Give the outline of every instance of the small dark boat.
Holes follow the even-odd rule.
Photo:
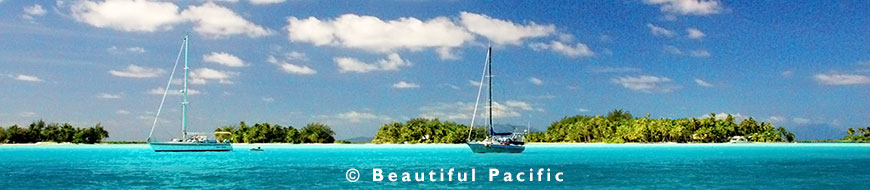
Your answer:
[[[250,148],[250,151],[265,151],[260,147],[252,148],[254,147]]]

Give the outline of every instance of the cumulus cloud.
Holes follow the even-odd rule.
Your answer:
[[[420,113],[419,117],[428,118],[437,118],[447,120],[466,120],[470,119],[474,110],[474,102],[453,102],[451,103],[436,103],[423,106],[419,109]],[[510,100],[503,103],[499,102],[493,102],[493,118],[505,118],[518,117],[522,115],[521,112],[538,111],[542,109],[533,107],[531,104],[523,101],[514,100]],[[483,118],[487,116],[489,112],[483,111],[486,105],[479,105],[481,106],[478,110],[479,118]]]
[[[415,83],[403,81],[399,81],[399,82],[393,84],[392,86],[393,88],[402,89],[414,88],[418,88],[421,86]]]
[[[647,4],[660,6],[660,11],[667,13],[687,15],[707,15],[720,13],[722,9],[721,4],[716,0],[643,0]]]
[[[554,25],[539,25],[533,22],[531,22],[526,25],[517,24],[509,21],[493,18],[486,15],[465,12],[461,12],[460,17],[461,23],[471,32],[485,37],[496,44],[521,44],[524,38],[528,38],[541,37],[555,34],[556,28]]]
[[[23,8],[24,13],[21,17],[27,20],[32,20],[36,17],[44,15],[46,12],[46,11],[42,6],[38,4],[34,4],[34,5],[26,7]]]
[[[130,112],[126,110],[122,109],[120,109],[116,111],[117,114],[122,115],[128,115]]]
[[[97,95],[97,98],[106,99],[120,99],[122,95],[118,94],[101,93]]]
[[[150,89],[147,93],[149,94],[156,95],[163,95],[165,88],[161,87],[157,87],[157,88]],[[165,93],[167,93],[167,95],[170,95],[177,96],[182,94],[180,89],[172,89]],[[200,91],[193,89],[188,89],[188,95],[196,95],[201,93]]]
[[[809,119],[804,118],[796,117],[792,119],[792,123],[793,122],[796,124],[801,125],[808,124],[812,121]]]
[[[265,97],[261,99],[265,102],[274,102],[275,100],[274,98],[270,97]]]
[[[694,50],[690,51],[690,55],[694,57],[704,58],[709,57],[711,56],[711,52],[710,54],[707,50],[701,49],[697,49],[699,50]]]
[[[203,61],[208,62],[215,63],[231,67],[240,67],[245,66],[244,61],[239,58],[238,57],[228,53],[224,52],[212,52],[209,54],[203,55]]]
[[[656,36],[672,37],[676,36],[676,33],[672,31],[665,28],[654,25],[650,23],[648,23],[647,26],[652,34]]]
[[[346,14],[332,20],[328,19],[321,20],[314,17],[302,18],[292,17],[288,18],[286,29],[290,41],[310,43],[317,46],[330,45],[385,53],[400,50],[420,50],[426,48],[453,48],[458,47],[473,39],[473,35],[454,23],[446,17],[438,17],[425,21],[411,17],[405,17],[394,20],[382,20],[376,17],[351,14]]]
[[[780,75],[786,78],[788,78],[792,76],[793,76],[794,72],[790,70],[786,70],[782,72],[781,71]]]
[[[713,87],[713,85],[701,79],[697,78],[694,79],[694,80],[697,85],[703,87]]]
[[[86,1],[79,1],[71,6],[72,15],[75,20],[86,23],[99,28],[110,28],[123,31],[134,32],[151,32],[171,29],[173,25],[185,21],[178,13],[179,7],[171,2],[159,2],[143,0],[107,0],[102,2]]]
[[[766,120],[769,122],[774,124],[778,124],[782,123],[786,121],[786,118],[781,116],[771,116]]]
[[[287,0],[250,0],[250,3],[256,5],[264,5],[273,4],[282,3],[286,1]]]
[[[337,57],[332,60],[337,64],[339,68],[341,73],[351,72],[364,73],[375,71],[394,71],[399,70],[400,67],[407,67],[412,65],[412,63],[408,61],[403,59],[396,53],[392,53],[387,56],[387,58],[378,60],[376,63],[366,63],[358,60],[354,58],[344,57]]]
[[[209,37],[220,38],[232,35],[244,34],[250,37],[258,37],[270,35],[274,32],[263,27],[250,22],[229,9],[215,4],[211,2],[208,2],[200,6],[191,6],[186,10],[181,13],[182,17],[190,20],[196,23],[194,29],[198,34]]]
[[[532,49],[536,51],[549,50],[562,54],[569,57],[584,57],[593,56],[594,52],[591,51],[587,45],[578,42],[576,45],[572,46],[569,44],[564,44],[558,41],[552,41],[548,44],[544,43],[533,43],[529,45]]]
[[[118,54],[131,53],[138,54],[145,53],[146,51],[144,48],[136,46],[132,47],[124,48],[122,49],[116,46],[112,46],[108,48],[107,47],[107,51],[111,53]]]
[[[828,74],[817,74],[813,77],[821,84],[826,85],[857,85],[870,84],[870,76],[851,74],[837,74],[832,73]]]
[[[688,30],[687,28],[688,38],[693,39],[699,40],[704,38],[706,35],[701,31],[695,28],[689,28]]]
[[[543,81],[540,79],[535,77],[531,77],[527,80],[531,83],[537,86],[541,86],[543,85]]]
[[[639,68],[629,67],[615,67],[597,66],[593,66],[588,68],[589,71],[593,73],[625,73],[638,72],[643,71]]]
[[[110,70],[109,73],[114,76],[120,77],[131,78],[152,78],[157,76],[165,72],[164,70],[156,68],[151,68],[143,67],[131,64],[122,70]]]
[[[652,93],[657,92],[664,93],[671,92],[679,88],[679,86],[672,84],[672,79],[665,77],[654,76],[646,75],[642,75],[633,77],[631,76],[620,77],[612,79],[612,83],[618,84],[628,89],[648,93]]]
[[[683,55],[684,53],[678,48],[674,46],[669,45],[665,45],[664,47],[663,45],[663,51],[670,54],[677,55]]]
[[[221,84],[230,84],[234,83],[230,80],[238,74],[236,73],[225,71],[216,70],[208,68],[200,68],[194,70],[190,72],[190,84],[206,84],[210,81],[216,81]]]
[[[71,14],[75,20],[86,23],[99,28],[110,28],[123,31],[134,32],[150,32],[170,30],[174,25],[185,22],[191,22],[195,24],[193,30],[203,36],[214,38],[220,38],[232,35],[246,35],[252,37],[271,35],[273,31],[250,22],[229,9],[218,5],[210,1],[198,6],[190,6],[185,10],[179,12],[179,7],[171,2],[166,2],[142,0],[108,0],[100,2],[87,0],[77,2],[70,7]]]
[[[389,121],[394,120],[390,117],[385,115],[379,115],[368,112],[367,112],[348,111],[350,112],[340,113],[336,115],[336,118],[353,123],[358,123],[364,121],[378,121],[376,120],[385,121]]]
[[[35,76],[22,74],[18,74],[16,75],[10,75],[8,76],[18,81],[33,82],[42,82],[43,80]]]
[[[750,118],[746,116],[741,114],[742,113],[737,113],[735,114],[730,114],[734,119],[734,121],[739,123],[740,122],[744,120]],[[719,113],[715,114],[715,119],[720,120],[725,120],[729,114],[730,113],[726,113],[722,112],[723,113]],[[700,118],[708,118],[711,116],[707,115],[705,115]]]
[[[280,70],[286,73],[294,74],[299,75],[312,75],[318,73],[313,69],[307,66],[299,65],[290,63],[287,61],[283,60],[279,60],[273,56],[269,56],[267,60],[269,63],[277,65]]]

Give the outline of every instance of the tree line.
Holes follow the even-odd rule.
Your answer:
[[[641,143],[671,142],[682,143],[694,142],[703,143],[713,143],[728,142],[732,136],[745,136],[750,142],[794,142],[795,135],[782,127],[776,127],[770,123],[757,121],[751,117],[736,123],[734,116],[729,114],[723,119],[717,119],[715,114],[711,113],[709,117],[672,119],[667,118],[653,119],[648,117],[633,117],[629,111],[615,110],[604,116],[584,116],[580,115],[564,118],[551,124],[545,131],[529,133],[526,137],[526,142],[554,142]],[[431,119],[416,118],[403,123],[394,122],[383,125],[374,137],[372,143],[461,143],[466,142],[469,127],[451,122],[442,122],[437,119]],[[487,128],[475,128],[474,139],[483,139],[487,132]],[[870,135],[870,127],[865,134]]]
[[[298,130],[292,126],[283,127],[277,124],[273,125],[268,123],[256,123],[252,126],[247,125],[243,120],[238,125],[221,127],[214,130],[217,141],[222,141],[228,139],[235,143],[292,143],[296,144],[301,143],[335,143],[334,132],[328,125],[318,123],[310,123]],[[227,132],[225,133],[216,133],[218,132]]]
[[[723,119],[717,119],[714,113],[704,118],[690,118],[672,119],[666,118],[654,119],[647,117],[634,117],[627,111],[615,110],[604,116],[579,116],[567,117],[553,123],[543,132],[530,133],[527,137],[527,141],[532,142],[588,142],[621,143],[635,142],[640,143],[670,142],[683,143],[691,142],[712,143],[728,142],[732,136],[743,136],[752,142],[794,142],[795,135],[782,127],[775,127],[772,123],[759,122],[751,118],[736,123],[734,116],[729,114]]]
[[[66,123],[63,124],[55,123],[48,124],[42,120],[32,122],[27,128],[20,127],[16,124],[6,128],[0,127],[0,143],[25,143],[48,142],[54,142],[61,143],[65,142],[76,143],[83,143],[90,144],[101,143],[103,139],[108,138],[110,134],[99,123],[94,126],[85,128],[78,128]]]
[[[382,126],[374,137],[372,143],[380,144],[387,143],[393,144],[416,143],[464,143],[468,137],[469,130],[467,126],[451,122],[442,122],[436,119],[415,118],[404,123],[396,122],[389,123]],[[473,139],[481,139],[485,138],[487,132],[487,128],[475,128]]]
[[[847,131],[848,136],[843,137],[842,140],[849,141],[866,142],[870,142],[870,127],[858,127],[857,130],[852,128],[848,128]]]

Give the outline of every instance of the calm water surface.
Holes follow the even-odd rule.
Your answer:
[[[866,187],[861,180],[870,179],[870,145],[862,144],[744,144],[740,145],[696,144],[692,145],[529,145],[523,154],[472,154],[465,145],[252,145],[263,147],[263,152],[248,151],[251,145],[234,145],[236,151],[228,152],[173,153],[156,153],[145,145],[0,146],[0,189],[164,189],[171,188],[192,189],[213,188],[228,189],[339,189],[358,188],[371,189],[394,188],[433,189],[505,189],[509,188],[586,189],[852,189]],[[435,182],[372,182],[372,168],[379,168],[387,172],[439,172],[443,168],[469,173],[473,167],[476,171],[476,182],[439,181]],[[526,172],[530,169],[549,168],[552,174],[563,172],[563,182],[504,182],[502,174],[490,183],[488,176],[489,168],[495,168],[502,172]],[[347,180],[346,173],[351,167],[360,170],[359,181],[352,183]]]

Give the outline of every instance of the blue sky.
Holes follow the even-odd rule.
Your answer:
[[[381,124],[419,117],[437,118],[469,124],[487,45],[494,46],[496,122],[544,128],[564,116],[605,114],[614,109],[625,109],[637,116],[680,118],[705,116],[711,113],[731,113],[741,118],[752,117],[794,130],[800,138],[839,138],[847,128],[870,125],[870,44],[870,3],[855,1],[836,2],[647,0],[631,1],[387,1],[284,1],[280,0],[172,1],[116,0],[98,1],[4,1],[0,2],[0,85],[0,125],[25,124],[41,118],[53,122],[68,122],[82,126],[102,123],[110,132],[113,140],[143,140],[148,132],[184,34],[191,32],[190,57],[192,71],[190,124],[193,131],[209,131],[218,126],[235,124],[239,121],[266,122],[299,127],[311,122],[322,122],[333,126],[339,139],[374,135]],[[178,132],[180,96],[169,96],[156,136],[168,139]]]

